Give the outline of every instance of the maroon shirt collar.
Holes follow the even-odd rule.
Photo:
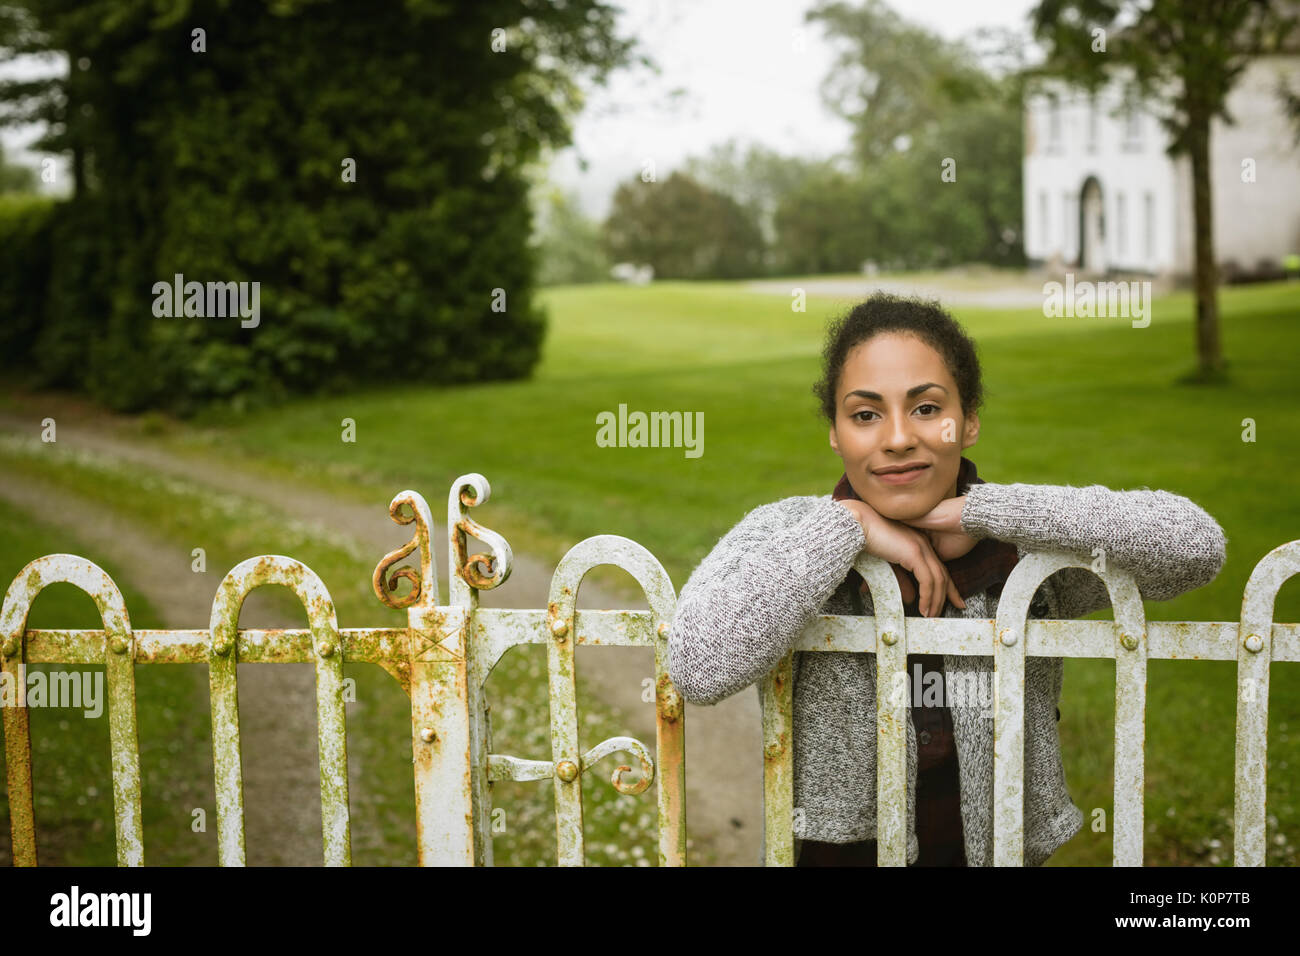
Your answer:
[[[1018,550],[1012,543],[983,537],[970,552],[944,562],[952,581],[963,598],[988,590],[992,596],[997,596],[1019,557]],[[963,456],[960,463],[956,491],[958,496],[964,495],[971,485],[985,483],[978,476],[974,462]],[[860,500],[844,473],[835,486],[832,496],[835,500],[851,499]],[[916,588],[915,577],[900,565],[890,563],[901,585],[905,575]],[[907,616],[919,616],[918,598],[903,607]],[[850,580],[856,579],[862,592],[869,593],[866,584],[854,568],[849,574]]]

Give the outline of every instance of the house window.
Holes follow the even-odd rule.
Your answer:
[[[1130,106],[1124,116],[1124,148],[1129,151],[1140,151],[1142,144],[1143,123],[1141,111],[1134,106]]]
[[[1116,238],[1117,254],[1121,257],[1127,255],[1127,220],[1126,197],[1121,191],[1117,195],[1116,204]]]
[[[1089,100],[1089,108],[1087,124],[1087,151],[1094,154],[1097,150],[1098,130],[1098,106],[1095,93]]]
[[[1048,196],[1045,190],[1039,192],[1039,231],[1041,252],[1045,258],[1048,254],[1048,247],[1050,243],[1050,233],[1048,217]]]
[[[1061,152],[1061,117],[1059,100],[1052,96],[1049,100],[1048,125],[1048,152]]]
[[[1155,232],[1154,209],[1154,195],[1149,191],[1144,194],[1144,252],[1146,260],[1149,265],[1154,266],[1155,254]]]
[[[1061,246],[1062,254],[1068,259],[1072,259],[1077,253],[1077,216],[1073,203],[1074,197],[1069,191],[1062,194],[1062,219]]]

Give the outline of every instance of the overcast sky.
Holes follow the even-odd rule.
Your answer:
[[[657,78],[645,70],[621,71],[605,89],[597,89],[575,126],[576,146],[590,162],[586,174],[580,171],[574,147],[557,156],[551,167],[551,180],[577,192],[586,213],[603,219],[616,183],[640,171],[644,159],[653,157],[660,178],[690,155],[703,155],[711,145],[735,136],[740,142],[757,141],[785,154],[825,156],[847,148],[851,128],[823,108],[817,89],[834,61],[834,51],[817,26],[805,26],[803,17],[814,0],[621,0],[625,18],[622,32],[637,35],[664,72]],[[896,0],[891,5],[909,19],[954,40],[968,37],[979,27],[1004,27],[1028,33],[1027,15],[1037,0]],[[795,50],[796,31],[802,30],[802,53]],[[668,94],[676,87],[686,91],[676,102]]]
[[[850,127],[822,107],[817,88],[830,69],[835,53],[817,28],[804,26],[803,17],[815,0],[618,0],[624,11],[620,33],[636,35],[664,71],[659,78],[640,68],[613,76],[607,89],[597,88],[574,126],[577,145],[590,162],[586,174],[580,171],[574,146],[557,155],[550,169],[552,180],[577,192],[587,214],[602,219],[616,183],[639,171],[645,158],[653,158],[658,176],[666,175],[689,155],[703,155],[711,145],[735,137],[743,144],[754,140],[786,154],[825,156],[847,148]],[[892,5],[905,16],[953,40],[968,37],[979,27],[998,26],[1027,31],[1026,16],[1036,0],[896,0]],[[10,158],[36,166],[40,157],[23,149],[39,132],[29,129],[0,132]],[[14,75],[14,64],[3,64],[0,75]],[[25,65],[17,71],[30,76],[34,66]],[[796,49],[798,31],[802,31],[802,50]]]

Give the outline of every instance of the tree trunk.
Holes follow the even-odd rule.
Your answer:
[[[1194,110],[1190,117],[1189,146],[1192,174],[1195,240],[1194,259],[1196,307],[1195,333],[1199,370],[1202,374],[1219,372],[1224,366],[1220,345],[1217,292],[1218,278],[1214,247],[1209,145],[1210,137],[1210,117],[1207,110]]]
[[[71,162],[72,194],[74,198],[79,198],[86,192],[85,173],[85,152],[82,135],[85,120],[80,113],[79,85],[82,80],[78,73],[79,51],[68,49],[69,77],[64,86],[66,101],[64,107],[64,126],[70,140],[72,156]]]

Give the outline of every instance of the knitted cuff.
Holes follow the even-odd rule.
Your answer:
[[[1014,537],[1038,537],[1052,527],[1054,513],[1062,507],[1062,490],[1053,486],[1018,483],[1007,484],[981,483],[972,486],[967,490],[960,524],[964,532],[977,539],[987,537],[1004,540]]]
[[[809,559],[823,561],[826,566],[835,567],[850,563],[866,545],[865,533],[859,521],[848,509],[831,498],[827,498],[805,517],[804,526],[813,530]]]

